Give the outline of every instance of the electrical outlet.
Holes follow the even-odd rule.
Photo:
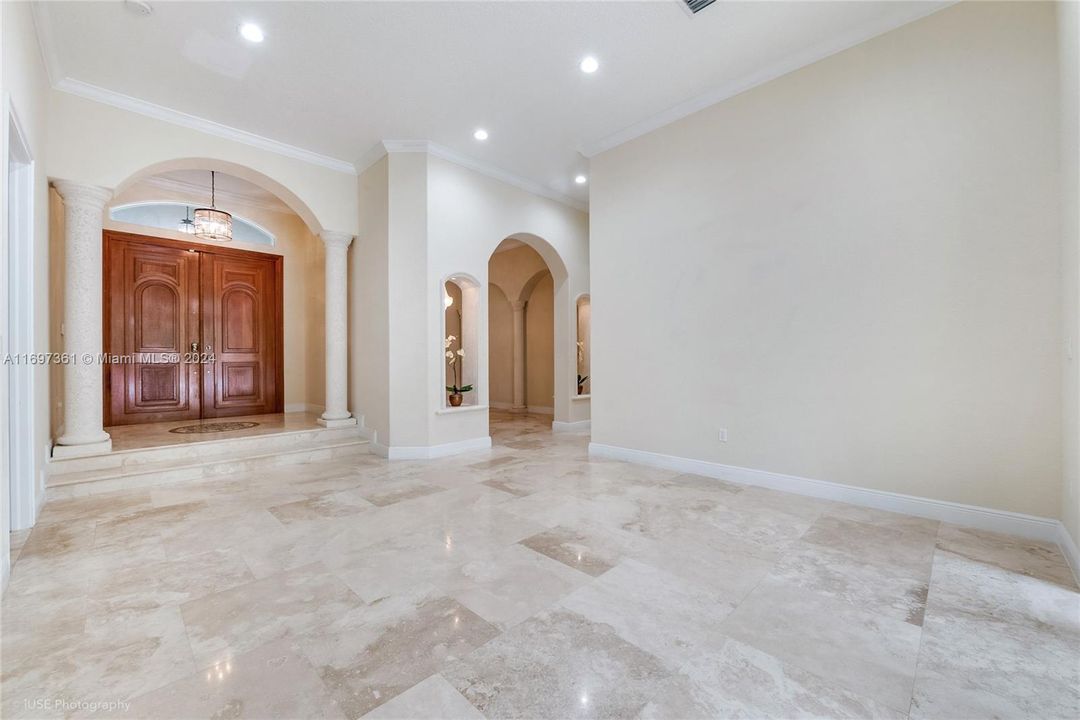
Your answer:
[[[719,431],[719,441],[725,443],[728,441],[728,432],[726,428],[721,428]]]

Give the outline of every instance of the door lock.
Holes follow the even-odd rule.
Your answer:
[[[198,342],[196,341],[192,341],[190,345],[190,350],[192,354],[197,354],[198,352]]]

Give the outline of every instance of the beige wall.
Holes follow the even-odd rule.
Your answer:
[[[1061,311],[1058,221],[1058,78],[1053,4],[962,3],[778,79],[593,158],[590,178],[593,327],[593,442],[1046,517],[1059,516],[1062,492]]]
[[[349,253],[350,279],[349,321],[350,325],[350,410],[361,418],[363,425],[377,443],[388,444],[390,416],[389,405],[389,321],[389,189],[388,185],[389,157],[385,157],[361,174],[358,180],[360,230]]]
[[[1063,383],[1064,480],[1062,494],[1062,519],[1075,544],[1080,546],[1080,106],[1080,5],[1076,2],[1057,3],[1059,26],[1059,56],[1061,100],[1061,155],[1063,332],[1065,348]]]
[[[528,245],[492,254],[488,269],[489,289],[489,402],[495,407],[510,407],[513,401],[513,314],[511,300],[526,300],[526,402],[532,411],[552,413],[554,398],[554,285],[550,270],[541,256]]]
[[[281,255],[284,260],[284,372],[286,409],[322,412],[324,401],[325,351],[324,334],[324,251],[322,241],[313,235],[298,215],[235,202],[226,209],[259,225],[276,237],[275,247],[231,242],[228,247]],[[50,292],[52,307],[62,309],[64,292],[64,242],[63,201],[54,189],[50,194],[52,287]],[[135,202],[170,201],[198,204],[201,199],[141,182],[128,187],[114,198],[109,207]],[[192,242],[194,238],[177,232],[109,220],[107,210],[104,225],[108,229]],[[63,378],[62,369],[58,367],[52,371],[52,430],[55,435],[62,420]],[[63,347],[60,332],[62,314],[56,311],[50,320],[50,336],[53,347]]]
[[[554,360],[553,343],[554,339],[553,284],[552,276],[548,273],[539,280],[528,297],[525,314],[526,326],[526,403],[530,411],[551,414],[553,410],[554,394]]]
[[[492,406],[505,408],[512,405],[513,395],[513,358],[512,354],[513,332],[513,311],[509,300],[497,284],[489,283],[488,301],[489,369],[489,401]]]

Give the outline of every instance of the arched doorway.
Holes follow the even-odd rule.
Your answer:
[[[64,307],[63,315],[54,312],[51,325],[55,346],[100,357],[107,309],[102,290],[109,289],[106,276],[87,268],[102,267],[102,231],[147,237],[166,249],[175,241],[177,252],[229,256],[242,263],[266,258],[269,269],[252,274],[251,285],[276,286],[272,307],[258,313],[263,330],[248,332],[231,321],[221,324],[233,330],[229,338],[240,343],[208,342],[192,329],[203,327],[203,319],[173,323],[185,331],[158,334],[186,353],[196,344],[201,354],[209,345],[216,356],[227,348],[246,351],[274,325],[281,350],[275,368],[260,371],[255,358],[242,357],[214,377],[238,390],[220,393],[214,418],[234,414],[224,407],[244,393],[258,402],[273,383],[272,401],[251,404],[260,412],[302,411],[313,414],[312,423],[335,426],[356,425],[347,408],[347,348],[344,333],[325,333],[327,327],[347,327],[346,253],[353,236],[325,229],[307,204],[273,178],[232,162],[188,158],[162,162],[140,170],[116,185],[117,191],[71,181],[54,181],[55,215],[65,220],[56,224],[51,256],[66,267],[57,273],[65,282],[54,284],[54,307]],[[53,378],[54,393],[65,400],[53,423],[54,457],[74,457],[111,451],[110,434],[103,429],[107,399],[100,368],[65,368]],[[248,233],[214,249],[215,243],[181,232],[179,213],[176,228],[131,225],[132,215],[110,215],[110,209],[149,203],[155,211],[140,217],[157,217],[171,203],[186,213],[189,206],[208,206],[211,171],[218,173],[217,207],[244,219]],[[180,392],[195,396],[161,371],[149,379],[161,388],[151,400],[167,401]],[[241,310],[252,305],[255,294],[236,292],[222,284],[216,292]],[[208,291],[200,270],[199,277],[188,282],[191,296],[203,299]],[[222,283],[235,284],[241,272],[224,273]],[[163,285],[155,291],[161,305],[169,296]],[[201,378],[189,369],[173,373]],[[84,298],[79,304],[65,301],[70,297]],[[235,414],[245,414],[237,403]],[[167,267],[161,277],[168,281]]]
[[[538,251],[528,243],[509,237],[497,247],[490,257],[488,270],[489,296],[488,310],[489,396],[493,421],[507,420],[507,414],[542,416],[548,427],[554,413],[556,392],[555,373],[555,280],[551,269]]]

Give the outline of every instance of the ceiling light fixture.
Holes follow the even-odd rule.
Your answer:
[[[232,240],[232,216],[228,212],[217,210],[215,205],[216,183],[215,172],[211,170],[211,204],[209,208],[196,208],[194,212],[194,236],[198,238],[215,241],[227,242]]]
[[[579,66],[582,72],[589,74],[595,73],[599,67],[599,61],[594,56],[587,56],[582,59]]]
[[[190,207],[185,206],[185,218],[181,219],[178,224],[178,231],[185,234],[195,234],[195,226],[193,221],[190,217]]]
[[[254,43],[261,43],[264,39],[264,34],[262,30],[258,25],[251,23],[243,23],[239,29],[240,35],[245,39]]]
[[[587,183],[587,176],[579,174],[574,179],[574,183],[581,185]]]
[[[484,129],[480,128],[475,131],[473,135],[476,140],[483,141],[489,138],[488,132]]]

